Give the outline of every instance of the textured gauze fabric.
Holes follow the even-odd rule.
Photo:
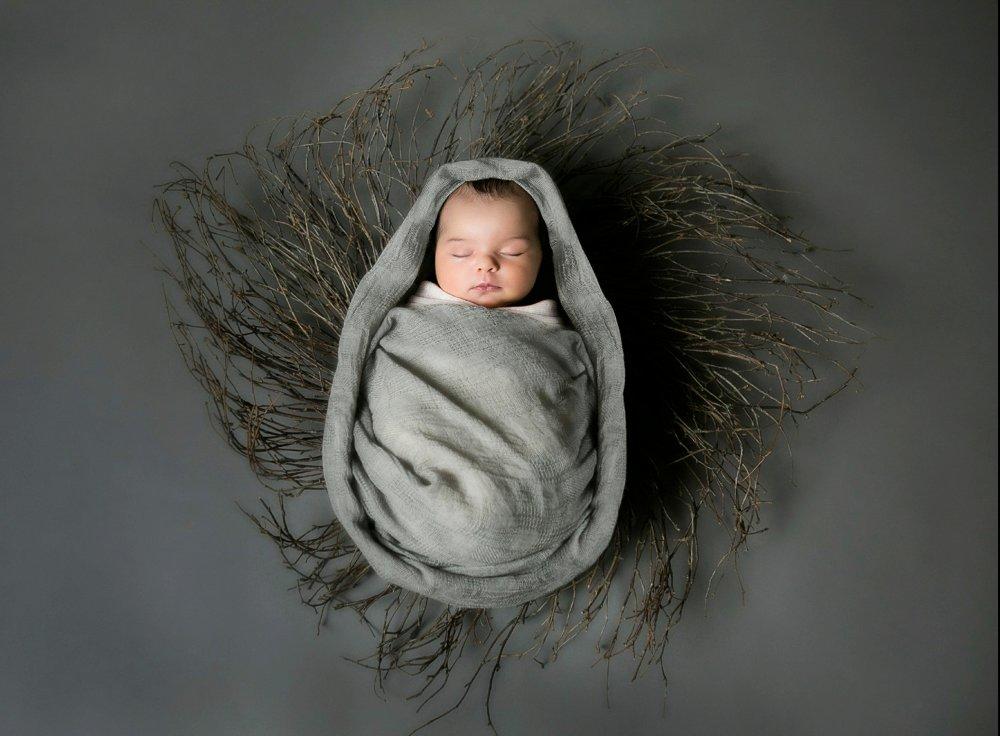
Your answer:
[[[558,189],[547,170],[532,162],[497,157],[444,163],[431,173],[412,207],[354,293],[343,324],[328,402],[322,448],[323,473],[334,513],[373,569],[386,581],[444,603],[467,608],[492,608],[516,605],[544,596],[587,570],[607,547],[616,523],[626,476],[625,367],[618,321],[582,249]],[[548,324],[512,310],[456,302],[416,304],[405,299],[414,289],[437,215],[446,198],[463,182],[490,177],[513,180],[533,197],[546,223],[559,301],[573,325]]]

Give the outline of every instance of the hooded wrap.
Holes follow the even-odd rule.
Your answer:
[[[585,572],[606,548],[615,527],[626,476],[626,425],[623,396],[625,373],[621,338],[616,318],[585,255],[555,183],[545,169],[534,163],[500,157],[444,163],[429,176],[415,203],[353,295],[342,328],[327,409],[322,449],[323,472],[334,513],[373,569],[388,582],[451,605],[473,608],[512,606],[539,598]],[[433,225],[445,200],[462,182],[490,177],[513,180],[532,196],[547,226],[559,301],[573,325],[551,325],[509,310],[462,303],[418,304],[405,300],[417,281]]]

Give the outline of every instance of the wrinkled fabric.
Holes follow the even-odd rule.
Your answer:
[[[354,293],[343,325],[327,410],[322,449],[323,471],[334,512],[375,572],[390,583],[452,605],[480,608],[515,605],[541,597],[588,570],[606,547],[615,526],[625,480],[624,362],[617,322],[580,245],[555,184],[543,168],[531,162],[486,158],[445,164],[432,173],[407,216]],[[464,181],[492,176],[516,181],[533,197],[547,225],[560,304],[573,324],[565,325],[513,308],[488,308],[470,302],[411,298],[432,226],[445,199]]]
[[[376,512],[374,534],[384,544],[439,569],[470,575],[522,573],[540,562],[579,525],[589,506],[597,456],[591,435],[595,397],[590,360],[576,331],[549,327],[528,317],[473,305],[441,304],[391,309],[371,343],[375,346],[367,360],[354,435],[353,475],[363,506]]]

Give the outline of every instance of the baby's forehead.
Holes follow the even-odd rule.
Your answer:
[[[441,226],[445,221],[452,226],[469,220],[480,221],[499,221],[511,219],[514,211],[526,219],[531,220],[535,230],[538,230],[542,221],[542,215],[536,203],[527,193],[520,196],[513,195],[489,196],[457,190],[446,199],[437,213],[437,223]],[[515,219],[523,219],[515,215]]]

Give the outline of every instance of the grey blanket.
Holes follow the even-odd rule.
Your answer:
[[[555,184],[544,169],[530,162],[491,158],[445,164],[432,173],[406,218],[354,293],[342,331],[323,437],[323,468],[334,512],[374,570],[387,581],[446,603],[466,607],[495,607],[519,604],[543,596],[588,569],[606,547],[617,518],[625,476],[624,364],[617,321],[581,248]],[[533,196],[547,224],[560,301],[573,325],[560,328],[511,311],[458,303],[406,306],[406,295],[414,285],[435,216],[446,198],[462,181],[492,176],[515,180]]]

